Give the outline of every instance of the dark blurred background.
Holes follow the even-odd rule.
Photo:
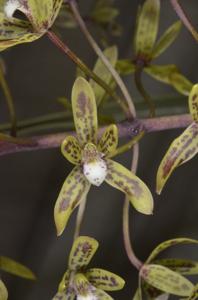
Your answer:
[[[36,273],[38,280],[34,283],[5,274],[1,274],[8,287],[10,300],[22,300],[51,299],[56,291],[58,283],[66,267],[68,254],[71,246],[75,223],[76,211],[72,216],[66,229],[61,237],[57,238],[53,218],[53,208],[62,183],[72,167],[62,156],[59,149],[13,154],[0,158],[0,197],[1,201],[0,218],[1,233],[0,238],[0,254],[10,257],[27,265]],[[155,204],[154,216],[145,217],[130,209],[131,225],[131,236],[135,251],[140,259],[144,260],[158,243],[171,238],[184,236],[198,238],[198,192],[196,179],[197,173],[197,158],[179,168],[170,179],[161,196],[155,195],[155,180],[157,168],[170,142],[182,131],[174,130],[160,133],[153,133],[146,136],[141,143],[141,152],[138,174],[149,186],[154,196]],[[65,96],[70,97],[71,87],[75,77],[75,66],[45,37],[38,41],[30,44],[18,46],[2,53],[2,57],[5,61],[7,70],[7,78],[14,98],[17,114],[19,120],[54,112],[63,109],[57,101],[58,96]],[[82,234],[92,236],[100,242],[100,247],[91,265],[108,269],[124,277],[127,282],[125,289],[120,292],[111,294],[116,299],[131,299],[135,291],[137,283],[137,272],[130,264],[124,251],[122,236],[122,218],[123,194],[104,184],[97,190],[93,187],[89,193],[87,208],[82,228]],[[198,82],[198,63],[197,59],[198,45],[184,28],[174,44],[157,61],[162,64],[171,63],[177,64],[185,75],[193,82]],[[118,19],[124,29],[122,38],[112,38],[112,43],[118,44],[120,58],[129,58],[132,54],[132,39],[137,8],[143,1],[118,0],[114,3],[120,10],[120,15]],[[70,46],[91,67],[97,58],[78,29],[63,31],[62,37]],[[145,76],[144,81],[145,86],[151,95],[156,97],[166,95],[178,95],[174,90]],[[160,32],[162,32],[177,19],[168,0],[161,0],[162,5],[160,23]],[[197,248],[181,247],[176,250],[167,250],[167,256],[175,255],[198,259]],[[198,29],[198,20],[197,15],[198,5],[196,1],[190,0],[181,2],[192,19],[194,24]],[[4,98],[1,92],[0,107],[0,119],[1,123],[9,121]],[[88,12],[93,5],[94,0],[79,0],[82,12]],[[139,97],[130,75],[125,81],[134,98]],[[131,152],[121,156],[116,159],[130,168]]]

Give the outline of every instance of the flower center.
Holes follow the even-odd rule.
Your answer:
[[[90,143],[89,143],[85,145],[85,146],[82,157],[83,168],[83,172],[85,176],[90,183],[94,185],[99,186],[102,184],[106,177],[107,173],[107,169],[106,162],[102,159],[103,155],[103,154],[99,152],[94,144]]]

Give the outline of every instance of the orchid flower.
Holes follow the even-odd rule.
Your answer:
[[[114,154],[118,144],[118,130],[116,125],[112,124],[105,130],[100,139],[98,139],[98,131],[97,108],[94,93],[89,83],[83,77],[78,77],[74,84],[72,92],[72,106],[74,121],[76,132],[76,136],[67,136],[61,146],[62,153],[68,161],[75,165],[73,169],[66,179],[61,190],[55,205],[54,216],[58,235],[61,235],[65,227],[72,212],[86,196],[92,184],[99,187],[105,181],[110,185],[125,193],[131,203],[137,211],[146,214],[152,214],[153,208],[153,198],[147,186],[137,176],[120,164],[110,159]]]
[[[92,268],[87,270],[87,266],[90,262],[96,251],[98,247],[98,242],[94,239],[87,236],[79,236],[75,241],[72,247],[69,258],[68,264],[68,268],[61,281],[59,285],[58,291],[52,300],[72,300],[76,298],[78,300],[114,300],[104,291],[115,291],[119,290],[123,288],[125,283],[123,279],[117,275],[108,271],[102,269],[96,268]]]
[[[40,1],[32,0],[7,0],[4,4],[0,4],[0,51],[18,44],[29,42],[31,42],[39,38],[46,33],[48,29],[52,26],[58,14],[62,4],[63,0],[44,0]],[[22,20],[14,17],[14,12],[19,11],[26,16],[27,20]]]

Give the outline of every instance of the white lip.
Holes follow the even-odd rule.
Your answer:
[[[86,296],[84,296],[78,295],[77,298],[77,300],[97,300],[99,299],[94,296],[95,295],[90,294]]]
[[[17,9],[21,8],[21,5],[18,0],[10,0],[8,1],[7,1],[4,7],[4,11],[7,18],[12,18],[14,13]]]
[[[107,168],[106,164],[104,160],[100,158],[100,159],[95,160],[94,162],[84,163],[83,168],[83,172],[88,181],[92,184],[96,186],[100,186],[102,184],[106,177],[107,173]]]

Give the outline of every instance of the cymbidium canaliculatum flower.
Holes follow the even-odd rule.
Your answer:
[[[76,136],[67,136],[63,142],[61,147],[62,153],[68,161],[75,165],[73,169],[66,179],[61,190],[56,203],[54,211],[55,222],[57,230],[57,234],[61,235],[73,210],[77,207],[87,194],[91,185],[99,186],[105,181],[110,185],[125,193],[131,203],[137,211],[146,214],[152,214],[153,208],[153,198],[148,188],[143,181],[130,171],[120,164],[110,159],[114,154],[118,144],[118,131],[117,126],[113,124],[107,127],[99,140],[98,137],[98,131],[97,108],[94,93],[89,83],[84,78],[78,77],[74,84],[72,92],[72,105],[73,115],[76,132]]]

